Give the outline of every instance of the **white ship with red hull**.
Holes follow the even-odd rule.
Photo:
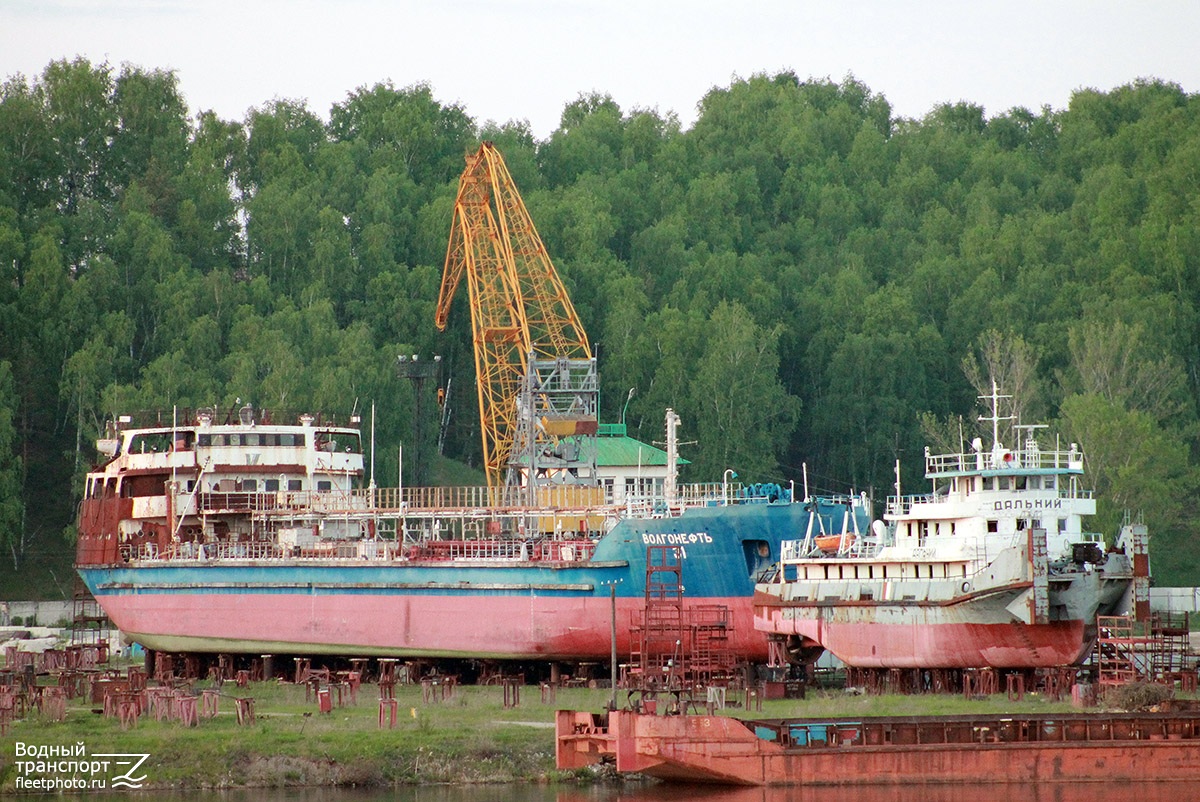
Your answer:
[[[926,477],[932,485],[926,494],[890,497],[884,517],[865,532],[823,533],[784,543],[779,567],[770,581],[758,583],[754,597],[755,627],[771,635],[778,658],[807,663],[826,649],[852,668],[1035,668],[1075,665],[1087,655],[1096,637],[1096,615],[1148,615],[1148,569],[1145,526],[1127,524],[1110,547],[1100,534],[1083,531],[1082,519],[1095,513],[1095,496],[1080,486],[1084,458],[1078,448],[1044,450],[1034,435],[1037,427],[1012,427],[1027,434],[1019,448],[1009,449],[1000,442],[998,404],[1006,397],[992,391],[993,446],[986,451],[978,438],[970,450],[937,456],[926,450]]]

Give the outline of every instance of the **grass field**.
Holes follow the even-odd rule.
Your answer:
[[[506,708],[501,686],[458,686],[450,698],[424,701],[421,686],[396,686],[399,715],[394,729],[379,728],[378,687],[364,684],[359,691],[357,704],[334,708],[330,714],[318,713],[316,701],[307,701],[305,687],[268,681],[240,689],[227,682],[224,694],[255,698],[256,720],[252,726],[238,726],[232,698],[221,698],[219,715],[192,728],[144,716],[129,730],[78,699],[70,704],[65,722],[48,721],[36,714],[15,723],[0,741],[0,793],[13,792],[18,773],[17,742],[27,748],[82,745],[88,754],[150,754],[143,766],[147,787],[187,789],[331,785],[383,786],[413,783],[577,782],[594,780],[591,772],[561,773],[554,768],[553,712],[558,708],[601,710],[609,700],[608,690],[558,688],[553,699],[544,700],[538,686],[522,686],[518,706]],[[1033,694],[1016,704],[1000,694],[981,700],[967,700],[959,695],[877,696],[810,690],[807,699],[765,701],[761,712],[729,706],[723,714],[770,718],[794,716],[853,716],[1006,712],[1057,712],[1071,710],[1069,702],[1052,703]],[[728,702],[744,702],[744,692],[729,692]],[[619,691],[618,704],[625,704],[626,694]],[[196,690],[211,686],[203,681]]]

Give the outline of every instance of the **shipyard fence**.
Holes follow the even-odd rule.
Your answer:
[[[1151,587],[1150,592],[1151,609],[1155,611],[1172,612],[1184,612],[1195,613],[1200,612],[1200,587]]]

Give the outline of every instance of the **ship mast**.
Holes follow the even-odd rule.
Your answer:
[[[666,436],[667,470],[664,482],[664,490],[665,502],[669,510],[675,506],[677,498],[678,451],[677,428],[681,418],[669,407],[666,411]]]
[[[1010,421],[1015,419],[1014,415],[1004,416],[999,416],[999,403],[1001,399],[1012,399],[1011,395],[1003,395],[999,393],[997,383],[993,379],[992,386],[992,392],[990,396],[979,396],[979,400],[990,400],[992,412],[990,417],[979,416],[979,421],[984,422],[991,422],[993,435],[992,456],[992,467],[999,465],[1003,449],[1000,441],[999,426],[1000,421]]]

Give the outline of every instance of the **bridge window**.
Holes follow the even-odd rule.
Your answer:
[[[151,497],[165,495],[166,476],[149,475],[145,476],[126,477],[121,486],[121,496],[126,498],[133,497]]]
[[[317,431],[316,449],[325,451],[352,453],[360,453],[361,449],[359,435],[347,432]]]
[[[138,434],[131,437],[128,453],[165,452],[169,451],[174,442],[170,432],[152,432],[150,433]]]

